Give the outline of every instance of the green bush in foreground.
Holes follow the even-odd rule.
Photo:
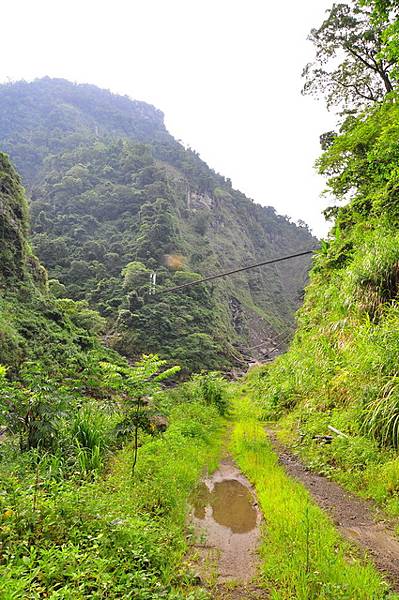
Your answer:
[[[0,498],[0,532],[2,547],[0,558],[0,596],[7,600],[22,598],[32,599],[43,598],[81,599],[86,598],[131,598],[136,600],[205,598],[201,590],[191,593],[189,589],[189,578],[181,565],[186,550],[185,525],[188,498],[204,467],[215,468],[218,459],[221,434],[221,421],[214,407],[193,402],[174,406],[170,414],[170,426],[165,434],[154,438],[142,436],[135,477],[131,477],[131,450],[128,446],[112,459],[105,478],[77,485],[73,481],[57,478],[50,463],[41,462],[38,469],[30,467],[27,455],[15,461],[13,470],[3,459],[0,463],[3,488]],[[80,443],[92,444],[85,437],[80,416]]]

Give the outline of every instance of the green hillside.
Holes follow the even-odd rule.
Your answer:
[[[99,347],[94,336],[104,328],[105,323],[103,319],[83,302],[74,302],[70,300],[56,300],[48,291],[47,273],[33,253],[27,238],[27,234],[29,226],[27,202],[18,176],[5,153],[0,155],[0,217],[1,239],[0,290],[0,364],[8,365],[16,373],[24,362],[36,359],[43,360],[48,366],[75,364],[81,357],[82,352]]]
[[[212,273],[313,247],[316,241],[305,227],[299,227],[275,213],[274,208],[258,206],[232,187],[230,181],[212,171],[193,150],[187,150],[164,129],[162,113],[151,106],[94,87],[45,78],[31,83],[22,82],[0,86],[0,146],[11,155],[22,175],[30,197],[34,249],[49,271],[53,293],[86,301],[108,319],[108,339],[117,349],[130,356],[160,349],[162,356],[181,362],[188,369],[226,367],[252,354],[247,349],[266,341],[263,353],[268,351],[276,335],[290,331],[306,277],[309,260],[302,259],[256,270],[178,294],[160,295],[156,302],[148,297],[151,271],[157,273],[157,291]]]
[[[313,466],[342,481],[348,486],[387,504],[395,514],[399,514],[398,494],[399,400],[399,173],[399,121],[398,92],[393,89],[378,102],[362,103],[361,109],[350,106],[338,132],[325,136],[324,152],[318,162],[319,172],[327,176],[328,191],[345,204],[326,210],[327,214],[334,222],[329,238],[323,244],[314,261],[303,305],[297,316],[298,328],[289,351],[277,359],[271,367],[253,373],[253,384],[262,403],[265,414],[272,418],[281,417],[285,438],[304,454]],[[323,445],[319,442],[325,436],[332,436],[332,444]],[[332,434],[329,425],[340,431],[345,435]],[[375,22],[368,20],[368,28],[375,32]],[[391,26],[388,30],[396,40],[396,29]],[[385,31],[381,24],[377,31]]]
[[[6,155],[0,154],[0,221],[1,225],[0,326],[0,598],[62,598],[129,598],[182,600],[189,596],[196,600],[204,597],[204,590],[191,590],[192,575],[183,561],[187,548],[186,523],[187,501],[203,470],[217,460],[221,442],[225,382],[216,374],[199,377],[172,398],[162,392],[161,382],[178,371],[178,366],[165,371],[165,363],[156,356],[146,356],[136,365],[128,366],[125,359],[100,344],[98,337],[104,327],[104,319],[81,301],[54,298],[48,288],[46,272],[32,252],[27,238],[28,224],[27,204],[19,178]],[[219,392],[218,403],[200,393],[206,382]],[[148,404],[148,397],[156,394],[157,403]],[[164,434],[159,422],[169,425]]]

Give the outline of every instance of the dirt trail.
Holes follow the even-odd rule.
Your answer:
[[[256,552],[260,539],[260,527],[262,516],[256,500],[255,492],[249,482],[235,465],[231,457],[226,457],[212,475],[205,478],[197,489],[192,500],[192,509],[190,517],[196,531],[198,542],[194,545],[196,556],[193,562],[201,579],[212,590],[214,599],[241,599],[255,600],[267,597],[252,582],[257,573],[258,559]]]
[[[392,585],[395,591],[399,591],[399,543],[392,529],[373,503],[363,500],[349,493],[340,486],[324,477],[311,472],[305,467],[301,461],[276,439],[275,431],[267,430],[275,450],[288,475],[303,483],[319,506],[331,516],[337,528],[344,537],[355,543],[369,554],[377,568],[382,571]]]

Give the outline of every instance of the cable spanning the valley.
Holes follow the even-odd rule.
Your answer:
[[[182,290],[186,288],[204,283],[220,278],[232,275],[233,274],[268,265],[277,263],[303,256],[313,254],[317,248],[313,248],[313,249],[302,251],[298,253],[276,258],[249,265],[213,275],[212,275],[177,286],[157,291],[153,293],[153,297]]]

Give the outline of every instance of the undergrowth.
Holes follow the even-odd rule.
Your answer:
[[[284,440],[300,453],[310,466],[342,483],[347,487],[379,502],[393,514],[399,515],[399,464],[396,457],[399,444],[399,312],[398,287],[399,233],[386,220],[361,222],[352,228],[350,235],[355,251],[347,252],[345,263],[331,266],[332,256],[339,251],[342,243],[338,237],[316,259],[304,304],[298,315],[298,329],[289,351],[276,359],[272,365],[255,369],[246,379],[247,391],[260,402],[264,419],[279,420]],[[348,437],[337,436],[329,430],[329,425],[342,432]],[[332,437],[331,444],[321,444],[324,436]]]
[[[195,586],[185,556],[189,541],[186,523],[189,495],[205,469],[213,470],[218,463],[224,424],[217,404],[202,396],[157,389],[153,375],[150,380],[155,397],[142,409],[151,412],[156,407],[169,423],[164,434],[140,420],[137,463],[132,475],[133,446],[130,435],[119,436],[118,422],[126,417],[122,397],[107,397],[95,400],[81,397],[70,419],[60,415],[57,422],[55,443],[45,447],[41,444],[21,450],[17,436],[9,434],[0,446],[0,476],[2,483],[0,494],[0,597],[5,600],[51,598],[73,599],[130,598],[137,600],[154,600],[159,598],[200,600],[207,597],[205,591]],[[143,374],[152,373],[158,361],[150,357],[130,371],[130,386],[135,379],[136,391],[150,392]],[[10,398],[17,387],[3,380]],[[101,387],[98,380],[96,388],[100,393]],[[41,437],[48,431],[41,428]]]
[[[262,534],[261,555],[261,578],[271,597],[276,600],[335,600],[339,598],[350,600],[374,600],[399,597],[389,593],[387,585],[371,564],[359,558],[351,546],[342,540],[328,517],[312,501],[308,493],[302,485],[287,476],[278,461],[261,423],[257,418],[259,411],[252,401],[242,398],[236,401],[237,421],[232,434],[232,450],[235,458],[244,473],[254,485],[265,520]]]

